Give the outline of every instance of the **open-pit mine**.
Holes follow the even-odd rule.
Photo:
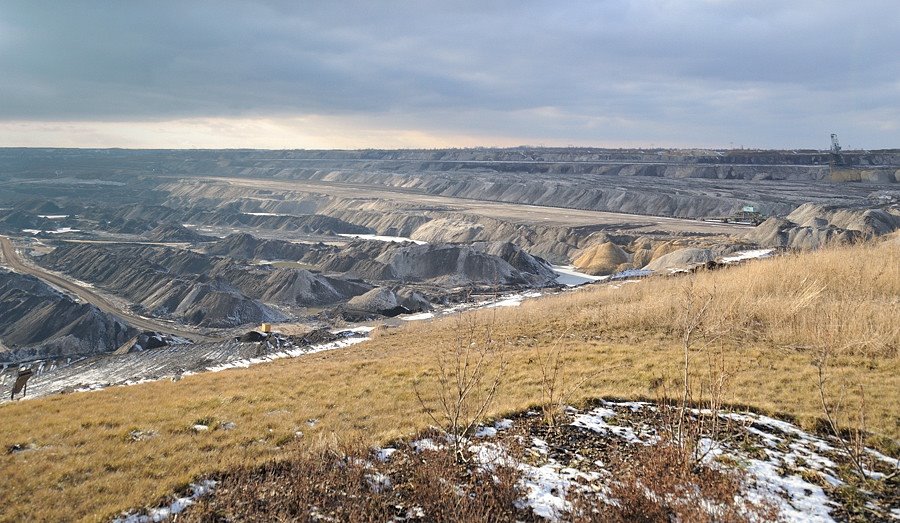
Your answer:
[[[603,285],[620,280],[738,262],[745,259],[893,234],[900,226],[900,152],[633,150],[517,148],[379,151],[258,151],[254,150],[156,151],[37,149],[0,149],[0,396],[6,400],[23,369],[32,373],[28,397],[180,375],[235,364],[302,354],[360,336],[376,325],[427,319],[464,308],[515,305],[523,299],[587,284]]]

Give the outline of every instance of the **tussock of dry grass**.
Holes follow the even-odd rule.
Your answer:
[[[434,352],[453,345],[458,324],[451,319],[386,330],[374,340],[355,347],[252,367],[134,386],[20,402],[0,407],[0,453],[12,444],[32,444],[32,449],[0,456],[0,520],[100,520],[129,507],[151,504],[200,475],[281,457],[301,430],[300,445],[351,437],[371,445],[414,433],[429,423],[411,389],[414,379],[436,375]],[[728,270],[697,274],[693,284],[699,297],[707,293],[715,306],[706,326],[716,342],[698,345],[695,370],[702,377],[712,353],[720,356],[731,376],[725,400],[795,417],[809,428],[820,415],[814,352],[826,342],[836,349],[830,385],[859,384],[867,391],[868,429],[893,439],[900,435],[900,359],[897,354],[900,283],[899,247],[859,246],[756,262]],[[572,402],[595,396],[655,397],[667,382],[674,388],[680,372],[681,349],[678,329],[687,278],[654,278],[641,283],[590,289],[526,303],[518,309],[479,313],[481,325],[491,324],[494,338],[505,343],[507,368],[502,390],[489,415],[520,410],[540,399],[540,355],[554,345],[565,353],[567,381],[586,381],[571,397]],[[209,432],[194,433],[189,428],[199,419],[212,424]],[[133,429],[155,434],[148,438],[131,438]],[[231,431],[218,426],[225,420],[236,424]]]
[[[900,337],[900,250],[897,245],[839,247],[813,253],[748,264],[737,269],[711,272],[696,278],[695,291],[699,297],[709,296],[712,300],[710,323],[721,330],[735,342],[787,349],[811,348],[829,344],[837,353],[889,357],[897,356]],[[688,278],[659,279],[648,285],[624,285],[617,289],[607,288],[598,292],[580,293],[562,305],[573,313],[573,322],[582,327],[592,326],[601,331],[649,332],[669,336],[679,330]]]

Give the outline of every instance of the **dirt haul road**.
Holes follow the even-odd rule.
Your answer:
[[[515,223],[532,225],[579,226],[593,225],[624,226],[636,233],[647,233],[659,230],[679,233],[683,232],[706,234],[739,235],[746,233],[753,226],[702,221],[690,219],[611,212],[470,199],[426,194],[394,187],[382,186],[376,187],[345,183],[301,180],[277,180],[254,178],[238,178],[206,176],[179,179],[193,181],[202,180],[239,187],[277,191],[304,191],[346,198],[373,198],[393,202],[401,208],[405,204],[416,206],[431,205],[445,207],[447,211],[498,219]]]
[[[18,272],[34,276],[54,286],[74,294],[84,301],[97,307],[101,310],[117,317],[137,328],[176,336],[199,342],[220,341],[219,339],[184,330],[180,330],[166,324],[131,314],[122,310],[95,292],[87,288],[76,284],[69,280],[35,266],[23,263],[9,238],[0,236],[0,249],[4,263],[11,268]]]

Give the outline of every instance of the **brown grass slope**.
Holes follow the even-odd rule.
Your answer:
[[[813,358],[824,345],[834,352],[828,385],[832,392],[864,390],[869,430],[895,441],[900,433],[900,325],[900,245],[851,246],[760,261],[725,270],[699,273],[693,278],[653,278],[637,283],[604,285],[525,303],[521,308],[477,313],[479,328],[492,327],[494,339],[503,340],[508,365],[501,391],[489,414],[496,415],[528,407],[540,399],[540,355],[554,345],[565,352],[565,379],[571,383],[586,379],[570,401],[599,396],[656,397],[663,386],[677,396],[682,354],[680,324],[689,282],[693,282],[691,295],[709,301],[711,313],[706,322],[707,341],[695,343],[694,370],[702,376],[711,353],[720,353],[731,375],[726,401],[793,416],[808,427],[821,415]],[[18,402],[0,407],[0,520],[103,520],[126,508],[153,504],[198,476],[288,455],[292,447],[351,437],[365,444],[377,444],[424,428],[428,423],[411,387],[418,375],[435,375],[435,352],[455,344],[460,321],[449,319],[390,330],[359,346],[251,367],[146,384]],[[196,433],[190,427],[199,422],[210,425],[211,431]],[[14,444],[26,445],[27,451],[5,453]],[[860,395],[847,393],[851,408]],[[230,431],[220,427],[222,421],[236,424]],[[131,437],[135,429],[151,436]]]

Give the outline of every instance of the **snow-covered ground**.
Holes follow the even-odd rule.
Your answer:
[[[425,245],[427,242],[404,237],[368,234],[339,234],[338,236],[350,238],[398,243],[411,242],[420,245]]]
[[[67,227],[63,227],[52,230],[45,230],[47,231],[32,229],[22,229],[22,232],[33,235],[39,234],[43,232],[46,232],[50,234],[60,234],[76,232],[81,232],[81,230]]]
[[[553,271],[558,275],[556,279],[557,282],[563,285],[570,286],[576,286],[597,281],[609,279],[609,276],[595,276],[576,271],[574,266],[568,265],[564,266],[558,265],[551,265]]]
[[[195,374],[201,372],[217,372],[233,368],[246,368],[252,365],[263,363],[285,358],[291,358],[307,354],[343,348],[366,341],[369,338],[363,337],[348,337],[348,338],[327,343],[274,351],[258,357],[232,360],[222,364],[211,366],[196,372],[187,372],[183,375]]]
[[[431,319],[435,317],[435,313],[431,312],[423,312],[421,313],[417,313],[405,315],[400,316],[399,318],[404,321],[417,321]]]
[[[113,523],[154,523],[168,520],[182,512],[200,498],[209,494],[214,490],[216,483],[214,480],[204,480],[197,483],[192,483],[189,487],[189,491],[188,495],[176,498],[168,505],[152,509],[145,514],[131,513],[120,517],[113,520]]]
[[[845,485],[839,472],[842,456],[835,440],[811,434],[790,423],[754,413],[721,413],[722,421],[733,420],[732,430],[748,437],[699,440],[703,462],[714,468],[736,466],[746,473],[741,498],[753,503],[765,502],[774,505],[782,521],[811,522],[833,522],[839,505],[834,492]],[[508,419],[490,426],[479,427],[469,449],[480,463],[488,467],[500,463],[518,468],[522,474],[520,483],[526,495],[519,503],[531,508],[535,515],[554,521],[564,519],[570,506],[566,496],[574,488],[595,493],[600,502],[615,503],[609,496],[610,488],[616,481],[615,471],[602,462],[576,459],[591,466],[574,468],[551,457],[548,442],[536,437],[531,438],[523,455],[537,458],[528,462],[515,460],[500,442],[490,441],[512,425]],[[600,406],[587,411],[568,410],[570,426],[593,432],[613,440],[618,439],[629,445],[652,445],[660,441],[656,428],[640,421],[617,424],[617,419],[640,420],[640,413],[655,413],[658,406],[643,402],[603,402]],[[873,467],[895,472],[900,470],[899,461],[867,448]],[[885,519],[891,518],[897,507],[881,505],[869,499],[867,509]],[[885,477],[884,473],[869,472],[872,478]]]
[[[719,262],[726,263],[734,263],[748,260],[765,258],[773,256],[775,251],[774,249],[759,249],[757,250],[750,250],[740,251],[728,256],[721,258]]]
[[[232,368],[245,368],[256,364],[313,353],[344,348],[367,340],[372,327],[360,327],[352,329],[340,329],[335,331],[341,338],[332,342],[301,346],[286,343],[277,338],[268,343],[268,348],[260,355],[260,343],[242,343],[235,341],[199,344],[179,343],[156,349],[118,355],[110,354],[96,356],[31,362],[35,374],[29,381],[26,399],[34,398],[67,391],[79,392],[97,390],[118,385],[128,385],[194,374],[201,372],[217,372]],[[19,364],[0,365],[0,390],[8,390],[14,380]],[[8,401],[8,395],[0,396],[0,402]]]
[[[536,291],[529,292],[519,293],[506,296],[494,301],[489,301],[478,305],[474,308],[514,307],[517,307],[521,305],[525,299],[542,297],[543,293]]]
[[[472,302],[461,303],[429,312],[416,313],[398,316],[397,318],[403,321],[418,321],[436,318],[470,310],[485,309],[501,307],[515,307],[519,306],[527,299],[537,298],[543,296],[544,292],[536,290],[522,292],[505,294],[491,298]]]

